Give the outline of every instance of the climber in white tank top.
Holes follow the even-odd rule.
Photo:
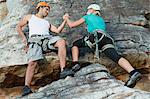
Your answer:
[[[29,37],[31,37],[31,35],[37,35],[35,34],[40,35],[49,35],[49,29],[50,25],[48,21],[44,19],[42,19],[36,16],[37,15],[32,15],[30,20],[29,21]]]
[[[36,8],[38,12],[38,13],[34,15],[28,15],[24,16],[24,18],[18,23],[17,28],[16,26],[17,31],[21,37],[23,42],[27,48],[28,46],[27,54],[29,61],[26,73],[25,80],[25,85],[23,89],[23,93],[22,95],[24,96],[29,94],[33,92],[31,91],[30,87],[30,84],[32,80],[34,73],[35,67],[37,66],[38,60],[43,59],[43,46],[43,42],[45,42],[44,45],[47,45],[45,47],[50,46],[51,44],[56,48],[58,48],[58,55],[60,62],[61,74],[66,76],[66,72],[65,72],[64,68],[66,64],[66,44],[65,40],[61,38],[58,36],[52,36],[52,37],[48,39],[44,39],[43,38],[42,43],[36,41],[38,40],[41,41],[41,39],[40,37],[44,35],[50,35],[49,33],[50,31],[56,33],[60,33],[64,27],[66,22],[66,20],[64,20],[60,26],[58,28],[51,24],[46,20],[44,18],[49,15],[48,14],[50,10],[50,6],[45,2],[39,2]],[[29,28],[29,39],[32,39],[33,42],[28,43],[26,37],[23,32],[22,27],[28,24]]]

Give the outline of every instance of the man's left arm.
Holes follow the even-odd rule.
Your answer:
[[[66,20],[64,20],[61,25],[57,28],[57,27],[51,24],[50,30],[53,32],[58,33],[60,33],[64,27],[66,23]]]

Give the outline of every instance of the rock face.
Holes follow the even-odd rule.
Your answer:
[[[21,0],[15,0],[12,2],[11,0],[7,0],[6,5],[7,3],[8,12],[9,12],[8,14],[2,22],[0,30],[1,34],[0,35],[0,53],[1,57],[0,59],[1,63],[0,61],[0,66],[5,66],[5,65],[9,66],[13,64],[16,65],[14,64],[18,64],[20,63],[25,64],[27,60],[26,59],[25,53],[22,51],[23,47],[23,45],[22,45],[20,40],[18,34],[15,29],[16,25],[17,24],[19,19],[25,14],[29,11],[27,10],[31,7],[26,3],[28,2],[22,3],[25,1]]]
[[[140,26],[135,26],[127,23],[136,22],[140,20],[145,20],[142,14],[144,10],[150,10],[150,0],[131,0],[133,1],[125,0],[47,0],[51,5],[51,10],[47,20],[54,25],[59,26],[62,21],[62,17],[67,11],[71,16],[71,20],[76,20],[80,18],[85,14],[87,10],[87,6],[92,3],[97,3],[101,6],[101,10],[102,16],[106,21],[107,27],[107,31],[114,39],[117,47],[118,52],[127,58],[132,64],[136,68],[141,70],[142,73],[147,74],[150,78],[149,72],[150,74],[150,31],[147,29]],[[21,39],[15,29],[16,25],[21,18],[27,13],[31,14],[35,13],[35,7],[39,0],[0,0],[0,17],[2,13],[4,15],[0,20],[0,88],[11,87],[24,85],[24,77],[27,64],[27,59],[26,54],[23,49],[24,45],[21,41]],[[81,76],[81,71],[83,72],[84,68],[78,72],[74,78],[68,78],[64,80],[60,80],[49,85],[40,90],[37,94],[33,94],[30,98],[35,97],[41,94],[41,97],[49,97],[49,96],[58,98],[63,97],[82,98],[89,98],[90,96],[94,97],[95,94],[97,94],[95,98],[99,96],[99,97],[120,98],[129,96],[134,97],[140,97],[144,95],[146,99],[149,97],[149,93],[137,90],[133,90],[123,86],[122,82],[109,78],[108,73],[101,73],[108,76],[108,80],[100,79],[101,72],[90,73],[85,74],[85,76]],[[50,54],[47,56],[48,64],[39,64],[40,66],[35,70],[35,74],[33,80],[32,85],[44,86],[46,84],[50,83],[55,80],[58,80],[59,69],[59,65],[58,58]],[[91,53],[88,53],[79,59],[83,61],[88,61],[93,63],[97,62],[106,65],[110,70],[112,75],[117,76],[127,73],[119,67],[117,67],[115,63],[111,61],[102,54],[99,60],[95,59]],[[71,46],[73,41],[86,34],[85,24],[80,27],[71,29],[66,26],[63,33],[59,35],[63,37],[68,41],[68,46]],[[28,33],[27,28],[24,29],[25,33]],[[88,97],[85,93],[90,93]],[[125,92],[123,96],[121,92]],[[1,8],[6,9],[1,11]],[[106,89],[104,92],[100,91]],[[108,90],[111,92],[107,94]],[[106,87],[108,83],[109,87]],[[59,86],[61,89],[57,89]],[[54,92],[51,91],[53,88]],[[67,88],[63,86],[68,86]],[[149,83],[146,85],[149,86]],[[82,51],[85,52],[85,50]],[[74,86],[77,85],[77,87]]]
[[[4,19],[8,12],[6,4],[6,0],[0,0],[0,24],[1,26],[1,21]]]
[[[127,23],[134,22],[141,20],[145,20],[142,14],[143,10],[148,10],[150,9],[149,5],[150,1],[148,0],[135,0],[130,2],[128,1],[120,0],[122,1],[114,0],[116,1],[100,0],[93,1],[89,0],[47,0],[51,5],[51,11],[47,19],[54,25],[58,26],[62,21],[62,16],[67,12],[71,15],[71,19],[74,20],[81,18],[86,12],[87,9],[86,9],[89,4],[94,3],[98,3],[101,7],[101,11],[102,15],[107,22],[107,29],[109,34],[115,39],[115,43],[118,47],[118,51],[123,54],[136,53],[134,54],[143,53],[148,53],[150,50],[150,37],[149,39],[150,34],[148,30],[148,29],[138,26],[134,26]],[[15,29],[15,27],[18,22],[22,16],[28,13],[35,13],[35,7],[36,5],[39,0],[7,0],[6,2],[7,6],[8,12],[7,16],[1,21],[0,34],[0,66],[7,66],[25,64],[27,63],[27,60],[25,52],[23,50],[23,45],[19,36]],[[84,35],[86,34],[86,30],[85,30],[84,26],[82,26],[74,29],[70,29],[67,27],[65,28],[65,32],[60,35],[67,39],[68,43],[69,41],[69,46],[71,46],[73,41],[78,38],[81,34]],[[5,3],[5,0],[1,0],[1,5]],[[2,13],[7,13],[7,11],[3,10]],[[6,7],[2,7],[5,8],[7,7],[4,5],[2,5]]]
[[[44,63],[44,62],[39,63],[39,67],[38,65],[35,71],[35,74],[32,82],[31,85],[38,86],[43,86],[49,83],[50,83],[55,80],[58,80],[59,76],[60,69],[59,68],[59,62],[57,58],[48,58],[51,59],[48,63]],[[4,67],[0,69],[0,88],[10,88],[19,86],[23,86],[24,84],[24,79],[26,68],[27,65],[22,65],[20,66],[14,66],[8,67]]]
[[[20,98],[23,99],[105,99],[103,98],[108,99],[149,99],[150,97],[150,92],[141,91],[136,89],[133,89],[126,87],[123,85],[124,83],[115,79],[114,77],[110,75],[108,70],[102,65],[98,64],[92,64],[83,68],[75,74],[75,77],[68,77],[64,79],[59,80],[52,83],[51,84],[41,88],[37,92],[25,97]],[[20,99],[19,96],[18,99]]]

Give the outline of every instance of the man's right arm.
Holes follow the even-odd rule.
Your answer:
[[[31,15],[28,15],[24,16],[22,20],[17,24],[16,29],[19,34],[19,35],[22,39],[22,40],[26,47],[27,43],[27,42],[25,34],[24,34],[22,29],[23,27],[23,26],[27,25],[28,22],[31,17]]]

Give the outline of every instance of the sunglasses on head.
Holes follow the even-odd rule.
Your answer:
[[[41,8],[44,8],[48,6],[46,6],[41,6]],[[49,9],[51,8],[46,8],[47,11],[51,10]]]

